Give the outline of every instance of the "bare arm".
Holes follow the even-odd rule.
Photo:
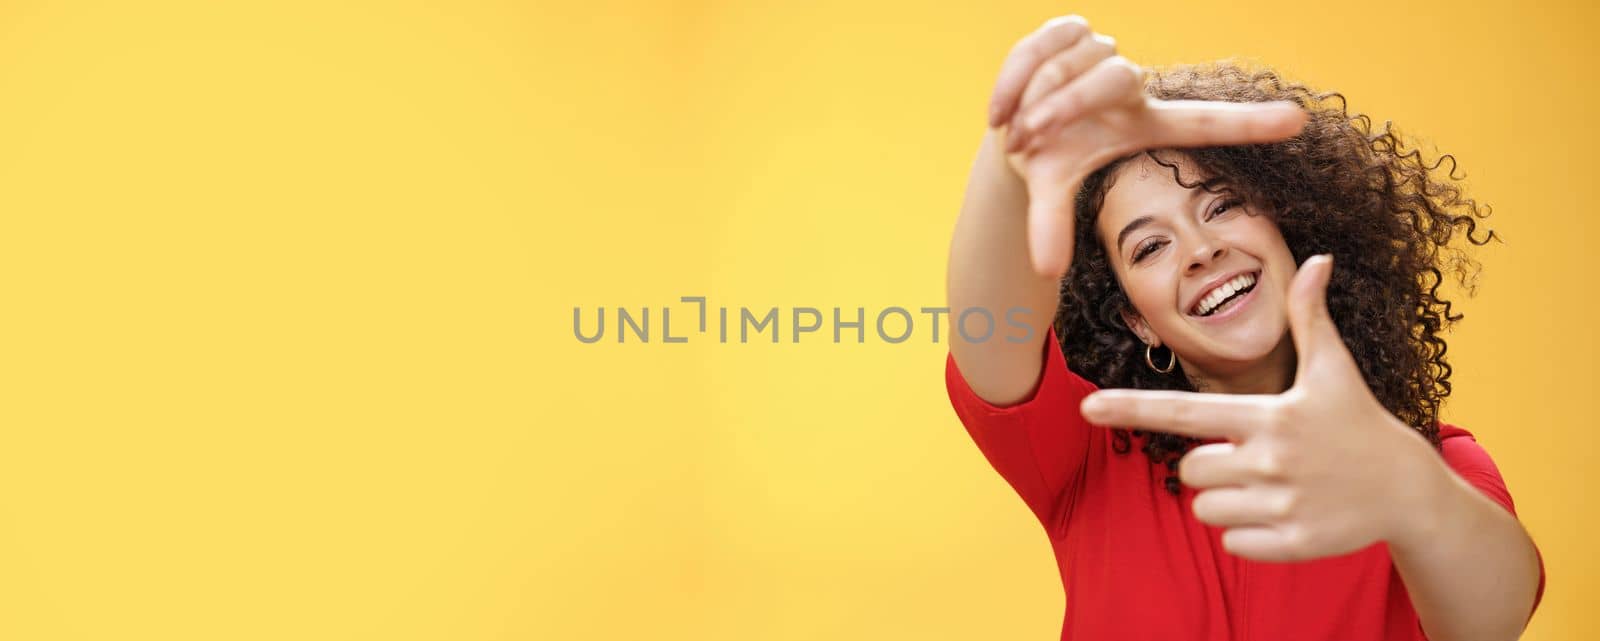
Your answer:
[[[948,300],[951,311],[950,351],[972,390],[985,400],[996,405],[1010,405],[1029,396],[1037,384],[1042,366],[1042,345],[1058,304],[1058,279],[1039,274],[1031,267],[1027,246],[1027,221],[1028,197],[1025,183],[1007,163],[999,147],[1001,130],[990,129],[980,145],[952,242],[947,279]],[[1011,308],[1026,309],[1013,318],[1029,326],[1028,342],[1010,342],[997,334],[981,342],[969,342],[955,325],[967,308],[984,308],[996,319],[1004,319]],[[966,334],[978,339],[981,329],[972,328]]]
[[[1420,496],[1410,527],[1390,541],[1391,555],[1425,631],[1433,641],[1508,641],[1519,637],[1532,610],[1540,572],[1533,543],[1517,519],[1447,468],[1442,460],[1435,459],[1428,483],[1418,484],[1428,490]]]

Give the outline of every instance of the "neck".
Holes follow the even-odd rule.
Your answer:
[[[1196,389],[1202,392],[1236,394],[1277,394],[1286,391],[1292,384],[1296,361],[1292,337],[1287,333],[1274,349],[1261,359],[1247,363],[1229,364],[1208,368],[1184,362],[1184,371],[1189,373],[1189,379]]]

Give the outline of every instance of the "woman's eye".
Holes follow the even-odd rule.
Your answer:
[[[1161,244],[1159,241],[1150,241],[1139,246],[1135,249],[1132,261],[1136,263],[1159,248]]]
[[[1228,199],[1221,202],[1208,213],[1206,220],[1212,219],[1233,208],[1242,204],[1241,200],[1236,199]]]

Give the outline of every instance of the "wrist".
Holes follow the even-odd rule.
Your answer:
[[[981,144],[975,170],[982,173],[990,180],[1011,189],[1026,193],[1026,185],[1020,169],[1004,151],[1005,140],[1009,132],[1009,127],[1004,125],[987,129]]]

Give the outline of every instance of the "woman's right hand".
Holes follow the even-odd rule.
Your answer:
[[[1004,62],[990,103],[989,126],[996,129],[1010,166],[1025,180],[1028,194],[1027,235],[1032,267],[1044,276],[1060,277],[1069,268],[1073,249],[1074,198],[1083,180],[1094,170],[1121,156],[1148,149],[1211,146],[1272,142],[1292,137],[1304,126],[1308,114],[1290,102],[1244,103],[1157,100],[1145,94],[1143,69],[1117,54],[1111,38],[1093,32],[1081,16],[1054,18],[1018,42]]]

